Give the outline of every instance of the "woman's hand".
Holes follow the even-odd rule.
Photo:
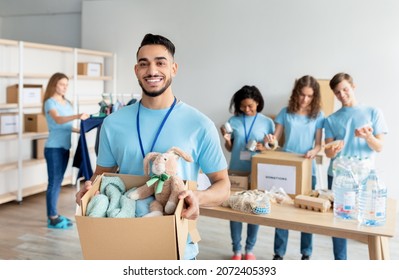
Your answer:
[[[82,113],[78,115],[78,118],[81,120],[85,120],[91,117],[90,116],[90,115],[86,113]]]
[[[277,140],[276,139],[275,135],[271,134],[266,134],[268,135],[265,135],[264,139],[264,143],[273,143]]]
[[[315,158],[317,154],[316,150],[312,149],[313,150],[309,150],[305,155],[305,158],[312,159],[314,159]]]

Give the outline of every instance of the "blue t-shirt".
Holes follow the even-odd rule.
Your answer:
[[[242,151],[246,151],[246,145],[248,141],[253,140],[260,142],[264,142],[264,135],[274,133],[275,126],[272,119],[260,113],[258,113],[255,120],[255,116],[245,116],[242,114],[237,116],[233,116],[228,120],[233,130],[231,137],[233,141],[233,145],[231,154],[231,158],[229,166],[230,170],[236,171],[251,172],[251,160],[240,160],[240,154]],[[252,157],[257,152],[250,152]],[[251,128],[252,122],[253,124],[252,130]],[[245,120],[245,126],[243,125]]]
[[[316,118],[311,118],[307,116],[297,114],[287,113],[287,107],[284,107],[275,118],[275,122],[283,126],[284,130],[285,141],[282,150],[288,152],[300,154],[306,154],[310,150],[314,148],[316,133],[318,129],[323,129],[325,117],[323,112],[319,112]],[[315,176],[316,172],[315,159],[312,162],[312,175]]]
[[[64,104],[60,104],[54,98],[50,98],[46,100],[44,108],[45,110],[45,115],[49,131],[49,135],[45,145],[45,147],[50,148],[63,148],[69,150],[71,147],[71,135],[73,123],[72,121],[62,124],[57,124],[54,119],[50,116],[49,111],[55,109],[59,116],[69,116],[75,114],[72,106],[68,101]]]
[[[227,163],[221,146],[218,132],[214,123],[206,116],[196,109],[180,101],[174,107],[161,130],[154,146],[153,152],[165,152],[175,145],[192,156],[193,162],[187,162],[180,158],[178,176],[185,180],[197,181],[199,170],[206,174],[220,171],[227,168]],[[102,124],[97,165],[104,167],[119,166],[121,174],[144,175],[143,158],[139,142],[139,136],[137,128],[137,115],[139,107],[139,102],[132,105],[124,107],[106,118]],[[169,109],[153,110],[140,105],[140,116],[139,120],[140,134],[145,154],[149,153],[158,130]],[[194,259],[198,253],[198,245],[192,243],[189,236],[186,248],[184,259]]]
[[[387,134],[388,130],[382,113],[379,109],[362,105],[351,107],[343,107],[328,117],[325,122],[325,139],[331,138],[334,140],[344,140],[344,146],[340,153],[336,156],[354,156],[362,158],[368,158],[373,160],[376,152],[369,147],[365,139],[359,137],[355,137],[355,129],[356,129],[368,124],[372,126],[374,135]],[[334,159],[332,159],[329,166],[328,175],[333,176],[332,167]]]

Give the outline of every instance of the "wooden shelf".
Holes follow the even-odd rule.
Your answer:
[[[99,56],[106,57],[113,57],[113,54],[109,52],[105,52],[92,50],[83,49],[79,49],[76,51],[80,54],[87,55]]]
[[[8,162],[10,163],[0,164],[0,172],[3,172],[18,169],[18,162]],[[24,160],[22,164],[24,166],[22,167],[27,167],[45,163],[45,159],[27,159],[29,160]]]
[[[0,51],[7,61],[0,69],[0,81],[5,85],[20,83],[26,84],[31,83],[39,83],[45,85],[56,69],[66,74],[69,78],[72,85],[69,93],[73,95],[69,99],[73,101],[73,107],[76,112],[80,109],[78,105],[97,106],[102,99],[101,94],[110,88],[112,95],[116,93],[115,79],[116,75],[116,55],[110,52],[83,49],[29,42],[0,39]],[[0,104],[0,113],[17,113],[19,117],[20,127],[17,133],[4,135],[0,135],[0,145],[3,144],[2,148],[8,147],[8,143],[1,143],[3,141],[18,141],[11,143],[15,150],[10,151],[14,156],[10,159],[1,156],[0,173],[8,172],[9,179],[0,186],[0,204],[6,202],[14,200],[21,200],[27,196],[47,190],[47,183],[32,186],[28,184],[36,184],[26,180],[29,175],[46,164],[45,159],[26,159],[25,149],[30,149],[31,140],[47,138],[49,133],[24,132],[23,122],[24,114],[29,113],[37,113],[42,106],[41,102],[37,104]],[[77,63],[84,60],[88,62],[102,62],[103,76],[77,75]],[[62,184],[71,184],[76,175],[73,167]],[[77,141],[73,141],[70,156],[74,157]],[[1,90],[2,100],[6,100],[6,90],[4,86]],[[39,182],[48,179],[39,177]],[[90,91],[86,96],[82,93]],[[27,145],[27,147],[19,147],[19,145]],[[88,142],[89,146],[95,145]],[[95,150],[90,147],[90,151]],[[9,59],[13,64],[9,63]]]
[[[38,43],[24,42],[24,47],[28,48],[32,48],[44,50],[48,50],[64,52],[70,52],[72,53],[74,49],[69,47],[66,47],[55,45],[42,44]]]
[[[11,46],[18,46],[18,41],[11,40],[5,39],[0,39],[0,45]]]
[[[0,109],[5,110],[3,109],[7,110],[14,109],[18,109],[18,104],[14,103],[0,103]]]
[[[0,195],[0,204],[6,203],[8,202],[17,200],[17,195],[14,193],[8,193]]]
[[[11,163],[0,164],[0,172],[6,172],[4,171],[14,170],[18,168],[18,163],[16,162],[9,162]]]
[[[0,77],[9,78],[18,78],[19,74],[15,72],[4,72],[0,71]]]
[[[24,188],[22,191],[22,197],[25,197],[47,191],[47,188],[48,182],[29,187]],[[0,204],[18,200],[17,199],[17,196],[16,192],[11,192],[4,194],[0,195]],[[62,183],[62,186],[71,185],[72,183],[72,177],[65,177]]]
[[[110,76],[91,76],[83,75],[79,75],[77,76],[78,80],[96,80],[111,81],[113,78]]]
[[[16,103],[1,103],[0,105],[0,109],[18,109],[18,104]],[[23,107],[28,109],[33,108],[41,108],[42,106],[42,104],[38,103],[37,104],[33,104],[23,105]]]
[[[3,141],[14,140],[18,138],[18,134],[15,133],[13,134],[0,135],[0,141]]]
[[[24,73],[23,76],[24,79],[46,79],[46,80],[50,78],[52,74],[40,73]]]

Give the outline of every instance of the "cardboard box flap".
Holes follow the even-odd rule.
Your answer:
[[[176,223],[176,232],[178,248],[178,255],[179,259],[183,259],[185,251],[188,235],[188,220],[184,218],[180,217],[183,209],[184,204],[184,200],[180,200],[178,204],[174,214]]]
[[[81,199],[80,202],[80,210],[81,208],[80,216],[85,216],[86,214],[86,212],[87,206],[91,199],[99,189],[100,185],[97,185],[96,182],[97,180],[101,180],[101,176],[97,176],[95,180],[92,182],[92,186],[85,194]]]
[[[198,243],[201,239],[201,238],[196,226],[197,222],[196,220],[189,220],[188,223],[188,229],[191,239],[194,243]],[[186,181],[186,184],[189,190],[197,190],[197,182],[191,181]]]
[[[292,153],[281,151],[262,151],[262,152],[253,156],[263,158],[261,157],[266,156],[268,159],[281,160],[281,162],[285,162],[287,160],[301,162],[304,160],[304,155],[302,154]]]
[[[228,170],[228,175],[231,176],[248,176],[252,173],[243,171]]]

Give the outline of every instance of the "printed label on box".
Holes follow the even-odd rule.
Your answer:
[[[90,76],[101,76],[101,64],[97,63],[88,63],[87,71],[87,75]]]
[[[10,115],[1,115],[0,118],[0,134],[10,134],[17,133],[18,131],[19,123],[18,119],[18,115],[14,114]]]
[[[41,88],[23,88],[23,104],[40,104],[41,102]]]
[[[270,188],[274,186],[283,188],[287,194],[295,194],[296,190],[296,166],[289,166],[272,164],[268,164],[258,163],[257,168],[257,183],[258,189],[263,190],[270,190]]]

